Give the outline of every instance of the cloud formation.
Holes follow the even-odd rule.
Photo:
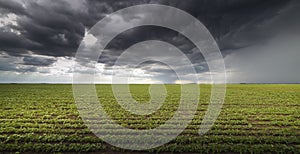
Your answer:
[[[240,76],[246,76],[243,71],[250,68],[236,67],[240,65],[245,65],[242,60],[238,63],[231,57],[240,57],[237,59],[242,59],[248,55],[259,55],[262,51],[255,48],[264,46],[270,49],[277,48],[273,46],[281,46],[279,42],[271,46],[266,44],[279,36],[284,35],[286,39],[292,34],[299,31],[300,2],[296,0],[268,0],[264,1],[258,0],[233,0],[225,1],[219,0],[205,1],[189,0],[185,1],[175,0],[144,0],[138,1],[132,0],[128,1],[116,0],[117,1],[103,0],[99,1],[93,0],[60,0],[52,2],[45,0],[32,0],[28,1],[16,0],[0,0],[0,49],[2,62],[0,68],[1,72],[17,72],[21,73],[28,72],[51,72],[50,69],[58,63],[59,59],[70,59],[74,56],[79,45],[89,29],[96,23],[107,15],[113,12],[126,7],[141,4],[153,3],[173,6],[186,11],[201,21],[208,29],[218,44],[222,53],[225,58],[228,70],[236,70],[234,72],[239,72]],[[119,55],[129,47],[141,41],[150,40],[159,40],[167,42],[175,46],[181,50],[189,57],[196,69],[197,73],[206,73],[209,71],[202,55],[197,53],[194,45],[189,40],[179,33],[169,29],[155,26],[142,26],[123,32],[110,42],[105,51],[101,56],[98,62],[108,70],[114,63]],[[172,77],[166,78],[173,72],[166,68],[162,69],[159,63],[147,62],[138,67],[149,75],[157,73],[164,74],[160,80],[168,82],[178,80]],[[121,24],[111,28],[112,31],[122,24]],[[103,71],[103,75],[109,74],[108,71]],[[277,54],[280,52],[271,52],[268,54]],[[231,79],[236,81],[243,82],[237,79]],[[128,19],[119,19],[121,20],[128,21]],[[48,71],[44,70],[49,67]],[[255,61],[255,57],[251,60]],[[159,74],[156,78],[160,78]],[[237,77],[241,79],[244,77]]]

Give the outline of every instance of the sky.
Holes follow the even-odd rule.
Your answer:
[[[88,31],[99,21],[114,12],[127,7],[142,4],[161,4],[175,7],[184,10],[196,18],[206,26],[218,45],[225,63],[228,83],[300,83],[300,30],[300,1],[296,0],[202,0],[131,0],[126,1],[116,0],[59,0],[55,1],[43,0],[0,0],[0,83],[72,83],[72,75],[76,52],[81,42],[88,44],[97,42],[93,35],[89,35]],[[151,46],[151,52],[156,52],[161,59],[169,59],[178,62],[174,70],[165,64],[158,61],[146,61],[137,65],[132,65],[138,58],[147,57],[148,53],[142,48],[136,45],[140,42],[151,40],[159,40],[171,44],[183,52],[193,65],[200,83],[211,83],[210,71],[205,60],[193,43],[182,34],[170,29],[157,26],[140,26],[123,32],[118,35],[106,46],[105,50],[99,58],[96,65],[96,70],[86,64],[82,68],[82,74],[95,74],[95,82],[100,83],[111,83],[112,78],[131,72],[130,82],[135,83],[189,83],[194,81],[189,80],[190,72],[186,72],[184,79],[180,80],[176,76],[176,71],[185,70],[184,60],[179,56],[167,54],[166,51],[156,50],[157,45]],[[122,18],[116,18],[116,25],[107,30],[113,31],[126,24],[130,24],[131,19]],[[117,58],[129,48],[134,49],[136,54],[129,55],[122,63],[116,64]],[[168,12],[155,12],[161,15]]]

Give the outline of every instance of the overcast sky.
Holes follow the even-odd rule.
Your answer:
[[[169,5],[186,11],[202,22],[207,28],[217,42],[225,62],[228,82],[237,83],[243,82],[248,83],[300,83],[300,1],[296,0],[180,0],[138,0],[134,1],[102,0],[59,0],[55,1],[43,0],[0,0],[0,82],[22,82],[53,83],[72,82],[72,69],[75,58],[75,54],[81,41],[93,42],[93,38],[88,35],[87,31],[100,20],[111,13],[123,8],[134,5],[151,3]],[[162,63],[150,61],[144,62],[137,66],[129,65],[138,56],[142,57],[148,55],[141,50],[128,58],[116,71],[112,71],[112,67],[121,53],[141,41],[154,40],[160,40],[170,43],[185,53],[194,66],[200,81],[204,83],[210,82],[209,70],[202,56],[197,54],[195,45],[178,32],[165,28],[154,26],[142,26],[123,32],[110,42],[105,51],[99,58],[96,72],[97,78],[96,82],[103,83],[110,83],[111,77],[119,75],[130,70],[133,74],[130,80],[134,83],[179,83],[175,72]],[[179,58],[176,69],[181,70],[185,69]],[[81,71],[88,74],[95,71],[86,67]],[[154,45],[150,50],[161,53],[165,51],[156,51]],[[116,27],[111,27],[112,31],[123,24],[117,24]],[[164,55],[169,59],[173,56]],[[138,51],[139,47],[133,48]],[[188,74],[186,74],[188,83]]]

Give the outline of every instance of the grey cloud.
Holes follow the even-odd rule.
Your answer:
[[[136,4],[136,2],[124,2],[120,1],[116,2],[108,1],[73,1],[61,0],[53,2],[47,1],[26,1],[22,4],[21,2],[0,0],[0,14],[14,13],[18,15],[17,26],[9,25],[9,28],[18,29],[21,33],[21,35],[17,35],[5,33],[1,30],[0,40],[7,40],[6,42],[0,45],[0,49],[6,51],[8,54],[15,55],[21,54],[28,51],[31,51],[36,54],[54,56],[58,57],[63,56],[73,56],[85,32],[85,29],[88,29],[101,19],[106,15],[116,10],[117,9]],[[79,5],[71,8],[70,5]],[[144,1],[140,1],[137,3],[141,3]],[[7,39],[8,35],[11,38]]]
[[[52,58],[38,57],[27,56],[23,58],[23,63],[21,64],[25,65],[40,66],[48,66],[54,63],[55,61],[56,63],[56,59]]]
[[[0,53],[0,71],[14,72],[19,73],[34,72],[45,73],[49,73],[48,66],[56,62],[58,60],[57,59],[53,57],[39,56],[33,56],[29,54],[25,55],[23,55],[23,57],[9,55],[4,53],[2,50]],[[44,68],[42,69],[38,69],[42,67]]]
[[[19,64],[18,64],[21,60],[20,58],[16,57],[11,57],[11,56],[9,57],[1,55],[0,58],[0,71],[8,71],[21,73],[30,72],[36,72],[37,70],[37,68],[33,66],[23,66]]]
[[[22,15],[25,14],[26,14],[25,8],[22,5],[22,4],[17,1],[13,0],[8,0],[10,1],[4,0],[0,0],[1,12],[13,13]]]
[[[13,57],[23,57],[23,60],[18,63],[24,65],[24,69],[20,70],[8,65],[1,66],[0,70],[9,70],[18,72],[27,71],[36,71],[33,66],[48,66],[54,63],[55,59],[40,59],[33,56],[24,56],[29,54],[38,55],[43,55],[57,57],[73,57],[85,33],[85,30],[90,28],[97,22],[108,14],[120,9],[133,5],[149,3],[158,3],[173,6],[188,12],[200,20],[209,30],[217,42],[224,57],[229,56],[235,53],[254,46],[263,44],[283,31],[289,31],[295,33],[299,28],[300,1],[283,0],[227,0],[229,1],[219,0],[204,1],[188,0],[184,1],[178,0],[145,0],[141,1],[135,0],[124,1],[118,0],[114,1],[106,0],[98,1],[94,0],[84,1],[75,0],[43,1],[28,1],[0,0],[0,15],[4,16],[9,13],[13,13],[17,15],[17,25],[8,25],[5,27],[0,27],[0,50],[5,52]],[[194,45],[187,39],[178,33],[165,28],[152,26],[145,26],[132,29],[122,33],[115,38],[107,47],[105,52],[101,55],[99,62],[105,64],[107,68],[112,66],[119,55],[126,49],[132,45],[141,41],[154,39],[169,42],[184,52],[194,65],[197,72],[200,73],[209,71],[202,55],[197,52]],[[169,70],[160,70],[151,68],[151,65],[157,64],[157,62],[149,62],[140,67],[150,72],[162,72],[161,79],[167,79],[167,74]],[[19,31],[20,35],[6,30],[11,28]],[[259,51],[251,50],[248,54],[253,54]]]
[[[1,44],[1,49],[8,52],[10,54],[14,54],[30,50],[37,54],[56,56],[73,56],[84,34],[84,31],[92,26],[106,15],[119,9],[138,4],[151,3],[158,3],[177,7],[190,13],[202,21],[210,31],[218,42],[222,50],[243,47],[255,43],[260,32],[252,29],[262,22],[277,15],[278,11],[289,1],[271,0],[264,1],[254,0],[238,0],[224,1],[220,0],[210,1],[196,1],[192,0],[184,1],[161,1],[157,0],[147,1],[84,1],[68,1],[64,0],[52,2],[48,1],[26,1],[23,5],[15,1],[7,1],[1,0],[1,14],[9,12],[19,14],[17,22],[19,26],[11,28],[18,28],[22,34],[18,36],[13,36],[18,38],[10,39],[10,42],[5,45]],[[167,30],[160,30],[155,32],[151,32],[151,28],[141,29],[136,28],[130,37],[120,38],[111,43],[111,48],[118,48],[127,47],[126,43],[130,44],[140,40],[136,38],[142,38],[145,40],[153,38],[159,38],[158,34],[162,34],[167,38],[172,38],[172,34]],[[184,44],[185,40],[179,45],[188,50],[189,46]],[[8,34],[2,34],[0,39],[5,40]],[[78,7],[69,7],[73,3]],[[147,33],[143,32],[148,29]],[[172,42],[176,42],[175,38]],[[270,35],[269,33],[263,35]]]

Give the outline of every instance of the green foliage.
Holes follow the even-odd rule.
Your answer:
[[[192,121],[184,131],[175,139],[169,143],[160,147],[148,150],[143,152],[157,152],[218,153],[298,153],[300,149],[300,85],[266,85],[244,84],[242,85],[228,85],[226,99],[221,113],[212,129],[208,133],[203,136],[198,136],[198,130],[210,99],[210,85],[200,85],[201,92],[199,105],[196,113]],[[134,152],[113,147],[104,142],[93,134],[84,124],[80,117],[74,102],[71,85],[44,85],[40,84],[8,85],[2,84],[0,87],[0,152],[30,152],[43,153],[48,152],[52,153],[63,152]],[[145,116],[133,114],[123,109],[117,102],[112,92],[110,85],[97,85],[96,87],[100,103],[108,114],[118,123],[125,127],[133,129],[149,129],[154,128],[164,123],[173,116],[178,106],[180,98],[180,85],[166,85],[168,93],[165,102],[158,111],[150,115]],[[150,97],[148,93],[148,89],[149,85],[130,85],[130,89],[134,98],[141,103],[147,102]],[[114,136],[114,140],[118,141],[123,136]],[[106,132],[117,128],[111,127]],[[170,133],[173,130],[166,130]],[[106,119],[102,119],[104,123]]]

